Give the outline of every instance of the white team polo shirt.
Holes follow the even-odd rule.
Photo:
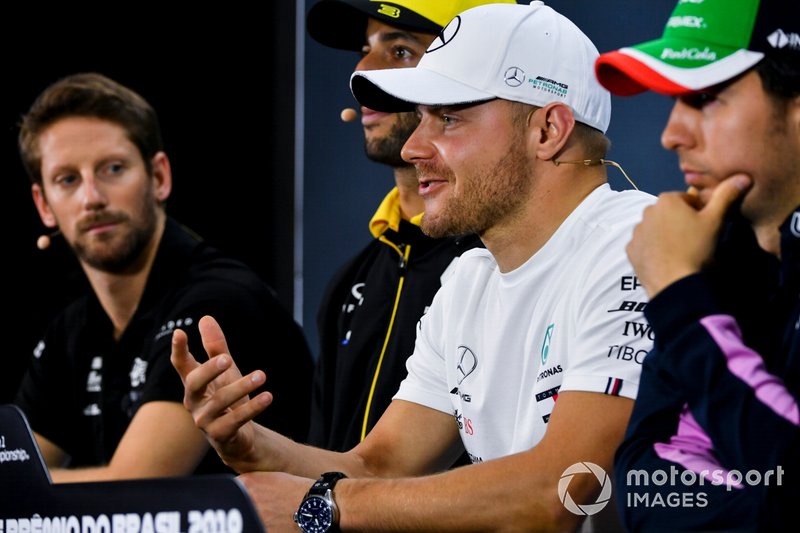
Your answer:
[[[461,256],[452,275],[437,294],[427,314],[420,321],[414,353],[407,361],[408,374],[394,398],[414,402],[454,415],[466,449],[475,463],[531,449],[542,439],[558,394],[564,391],[587,391],[635,398],[643,359],[652,347],[653,334],[642,312],[647,302],[645,290],[638,283],[625,252],[633,228],[641,218],[642,210],[656,198],[638,191],[613,192],[607,184],[595,189],[570,215],[536,254],[514,271],[501,273],[492,255],[485,249],[472,249]]]

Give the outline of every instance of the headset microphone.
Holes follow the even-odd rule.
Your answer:
[[[38,237],[37,242],[36,240],[36,245],[39,250],[44,250],[48,248],[51,244],[51,239],[56,236],[57,236],[61,233],[59,229],[49,234],[44,234]]]
[[[612,166],[618,169],[635,190],[639,190],[637,186],[620,165],[616,162],[608,159],[601,158],[599,159],[589,159],[583,160],[565,161],[554,159],[553,162],[556,167],[562,164],[572,164],[586,166],[595,166],[599,165],[608,166]]]
[[[340,117],[343,122],[351,122],[357,119],[357,113],[355,109],[351,108],[345,108],[340,112]]]

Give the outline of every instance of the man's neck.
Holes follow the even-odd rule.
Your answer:
[[[81,265],[102,307],[110,319],[114,327],[114,340],[119,340],[133,317],[141,300],[165,227],[165,216],[160,216],[152,240],[143,251],[139,259],[129,271],[121,273],[111,273],[97,269],[82,262]]]
[[[760,247],[767,252],[781,258],[781,228],[797,210],[800,205],[800,185],[793,185],[795,190],[785,189],[779,202],[774,202],[769,210],[764,209],[759,216],[751,215],[750,219],[755,236]]]
[[[780,258],[780,247],[781,241],[780,226],[773,224],[766,224],[764,225],[757,225],[753,226],[753,230],[759,245],[763,250]]]
[[[401,211],[401,215],[404,220],[408,220],[424,211],[424,203],[418,192],[418,181],[416,171],[412,165],[408,167],[400,167],[394,168],[395,181],[399,192]]]
[[[608,182],[604,167],[582,167],[575,169],[561,165],[557,168],[534,169],[534,182],[527,199],[518,212],[512,214],[479,236],[485,246],[493,255],[501,272],[505,273],[514,270],[523,264],[542,248],[567,218],[594,189]],[[539,165],[553,165],[548,161],[542,161]]]

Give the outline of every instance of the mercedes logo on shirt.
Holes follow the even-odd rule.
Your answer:
[[[467,346],[459,346],[459,362],[457,366],[458,376],[457,383],[461,384],[464,379],[474,371],[477,365],[477,359],[472,351]]]
[[[523,70],[517,67],[511,67],[506,70],[504,77],[505,83],[511,87],[519,87],[524,83],[525,79],[525,74]]]

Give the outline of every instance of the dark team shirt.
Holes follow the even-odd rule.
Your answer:
[[[666,288],[651,301],[645,312],[655,332],[655,349],[646,357],[637,398],[625,438],[615,457],[617,504],[629,531],[783,531],[796,522],[793,504],[800,495],[800,320],[800,207],[781,227],[781,260],[761,249],[748,223],[736,215],[729,221],[710,265],[703,272],[685,278]],[[674,468],[677,473],[668,484],[652,483],[659,471],[669,476]]]
[[[183,387],[179,376],[169,361],[172,333],[177,327],[188,333],[190,349],[199,361],[205,358],[197,327],[199,319],[208,313],[220,322],[236,362],[243,374],[260,368],[267,373],[267,389],[275,394],[275,401],[257,421],[297,440],[303,440],[307,433],[313,363],[302,331],[275,297],[273,291],[245,265],[222,254],[169,219],[138,309],[119,341],[114,341],[112,324],[93,293],[85,294],[56,318],[36,348],[15,402],[25,413],[33,429],[71,455],[71,467],[107,465],[135,412],[145,403],[155,401],[183,402]],[[195,473],[231,472],[211,450]],[[157,434],[153,436],[153,446],[160,445]]]
[[[362,433],[372,428],[388,406],[407,372],[404,362],[413,351],[417,323],[427,309],[441,285],[442,276],[450,264],[465,251],[481,244],[476,236],[457,238],[433,239],[424,235],[418,225],[402,220],[396,230],[387,229],[337,272],[328,285],[319,310],[320,353],[314,378],[310,443],[330,450],[347,451],[360,442]]]

